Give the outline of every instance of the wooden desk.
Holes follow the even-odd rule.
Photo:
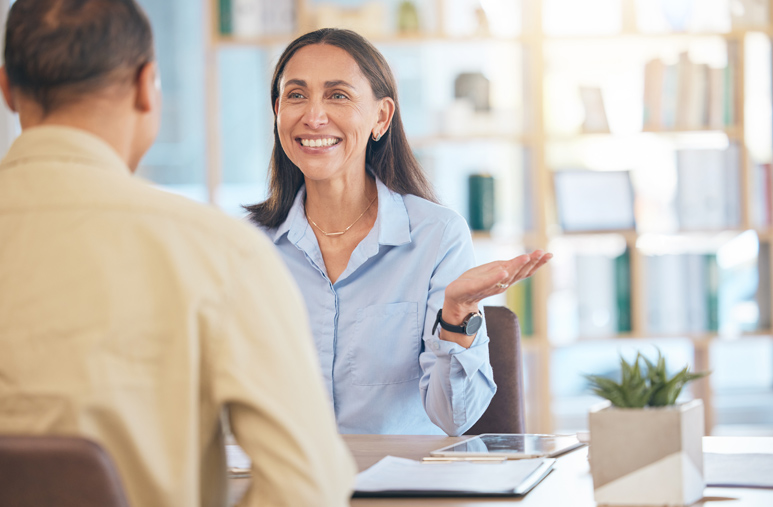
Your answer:
[[[394,505],[401,507],[435,506],[452,507],[466,507],[496,504],[529,507],[596,507],[593,497],[593,485],[587,458],[587,446],[559,457],[551,474],[523,498],[500,499],[450,498],[429,499],[425,498],[409,499],[352,499],[351,507],[380,506]],[[388,454],[413,459],[420,459],[436,449],[468,437],[457,438],[437,436],[350,435],[349,435],[345,435],[344,439],[350,448],[361,472]],[[706,488],[703,502],[697,502],[694,506],[731,507],[773,507],[773,490],[738,488]],[[714,452],[773,452],[773,438],[748,439],[738,438],[706,437],[705,448]]]
[[[399,499],[393,498],[358,498],[351,501],[351,507],[391,506],[404,507],[436,506],[441,507],[469,507],[495,504],[504,505],[519,505],[523,507],[596,507],[593,497],[593,485],[587,458],[587,446],[559,457],[552,472],[539,484],[523,498],[436,498]],[[351,451],[361,472],[387,455],[416,459],[428,456],[430,451],[469,437],[379,435],[344,435],[344,439]],[[732,488],[706,488],[703,500],[693,506],[728,507],[773,507],[773,489]],[[773,452],[773,438],[739,438],[705,437],[704,448],[712,452]],[[246,487],[246,480],[231,480],[234,491]]]

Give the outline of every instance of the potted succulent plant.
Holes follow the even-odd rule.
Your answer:
[[[705,376],[709,372],[693,373],[686,367],[671,377],[667,374],[665,360],[658,350],[658,360],[653,363],[639,352],[631,364],[621,357],[621,381],[617,382],[604,376],[587,375],[593,392],[609,401],[592,409],[589,416],[590,436],[590,462],[596,501],[598,505],[689,505],[702,498],[704,488],[702,442],[704,431],[703,406],[701,399],[679,404],[675,403],[682,389],[687,383]]]

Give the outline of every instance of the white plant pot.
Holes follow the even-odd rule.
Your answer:
[[[640,409],[624,409],[613,407],[608,403],[591,410],[589,415],[590,441],[589,459],[594,483],[595,499],[598,505],[678,506],[689,505],[702,498],[705,485],[703,470],[702,438],[704,434],[704,416],[702,400],[694,400],[687,403],[666,407],[648,407]]]

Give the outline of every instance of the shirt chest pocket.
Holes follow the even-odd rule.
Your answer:
[[[348,358],[352,374],[352,382],[356,385],[381,385],[402,383],[417,379],[422,375],[419,363],[421,336],[418,318],[418,304],[413,302],[403,302],[391,304],[374,305],[358,309],[353,344],[349,351]]]

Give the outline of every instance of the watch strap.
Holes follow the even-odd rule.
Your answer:
[[[466,334],[466,321],[461,325],[453,325],[447,322],[442,319],[442,307],[438,312],[435,322],[432,329],[433,336],[436,332],[438,325],[442,328],[448,331],[462,334]]]

